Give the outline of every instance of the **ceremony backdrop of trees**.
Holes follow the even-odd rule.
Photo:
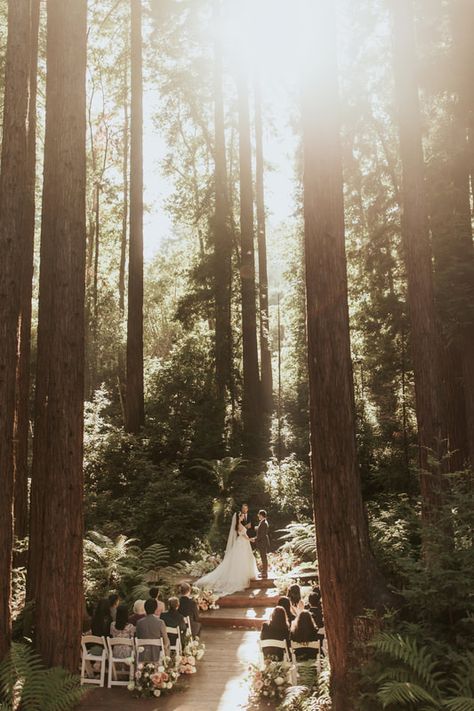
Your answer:
[[[385,625],[387,609],[402,609],[402,619],[453,644],[451,660],[474,643],[465,626],[472,610],[472,464],[474,460],[474,260],[472,222],[474,177],[474,3],[470,0],[274,0],[0,0],[0,46],[3,109],[0,196],[0,660],[7,654],[16,617],[17,570],[24,567],[34,645],[46,663],[76,671],[83,613],[83,537],[86,530],[137,538],[144,547],[158,541],[168,548],[172,562],[185,558],[196,537],[222,547],[226,515],[243,501],[268,508],[274,531],[292,521],[315,520],[319,574],[329,646],[333,709],[343,711],[361,695],[360,677],[352,673],[369,656],[371,638]],[[287,191],[275,196],[277,171],[285,173]],[[278,201],[287,201],[286,218],[278,221],[273,214]],[[241,466],[225,470],[223,457],[243,458]],[[277,144],[284,145],[284,163],[274,164]],[[367,710],[383,702],[366,693]],[[413,594],[402,602],[399,591],[408,587]]]

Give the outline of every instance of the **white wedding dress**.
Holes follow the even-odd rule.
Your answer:
[[[258,577],[258,568],[245,527],[239,523],[238,532],[236,528],[236,513],[234,515],[224,558],[217,568],[199,579],[195,584],[202,589],[209,589],[221,595],[228,595],[243,590],[248,587],[251,579]]]

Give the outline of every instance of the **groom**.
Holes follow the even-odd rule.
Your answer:
[[[262,562],[262,570],[261,579],[267,579],[268,575],[268,564],[267,555],[270,545],[268,533],[267,513],[263,509],[258,512],[258,517],[259,523],[257,527],[257,532],[256,537],[252,539],[255,543],[257,550],[259,551]]]

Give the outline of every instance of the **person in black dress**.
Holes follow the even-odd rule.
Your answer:
[[[277,605],[282,607],[284,608],[287,615],[288,622],[289,626],[294,621],[295,617],[292,612],[291,609],[291,605],[290,600],[287,596],[283,596],[278,599]]]
[[[318,630],[315,624],[311,613],[303,609],[292,624],[290,635],[291,641],[300,644],[307,644],[310,642],[317,642],[319,639]],[[295,650],[295,657],[297,661],[305,661],[317,658],[317,648],[309,648],[303,649]]]
[[[276,606],[273,611],[269,621],[263,624],[261,632],[261,640],[273,640],[286,641],[288,651],[290,638],[289,627],[286,612],[284,608],[280,606]],[[283,661],[284,650],[277,647],[267,647],[263,649],[264,658],[276,659],[279,661]]]

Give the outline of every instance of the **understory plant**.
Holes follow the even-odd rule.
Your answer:
[[[82,697],[84,690],[80,685],[80,679],[61,668],[46,669],[38,656],[29,645],[21,643],[13,643],[9,653],[0,665],[0,711],[63,711],[67,711],[75,706]]]

